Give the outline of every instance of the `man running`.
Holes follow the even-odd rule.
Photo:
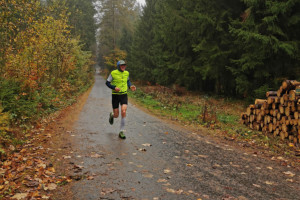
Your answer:
[[[117,69],[112,71],[108,78],[107,79],[106,84],[111,90],[112,88],[112,101],[113,113],[110,113],[109,118],[109,123],[112,125],[114,121],[114,118],[118,118],[119,114],[119,104],[121,104],[121,122],[119,136],[121,139],[125,139],[126,137],[124,134],[125,120],[128,101],[127,92],[128,86],[132,91],[136,91],[136,86],[132,85],[129,79],[129,72],[125,71],[126,67],[126,65],[125,61],[121,60],[117,62]]]

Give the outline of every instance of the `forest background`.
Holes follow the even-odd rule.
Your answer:
[[[22,127],[30,130],[30,124],[43,117],[74,102],[76,96],[91,86],[93,78],[93,62],[96,58],[100,66],[108,72],[115,68],[116,60],[123,59],[127,61],[131,79],[135,81],[139,80],[152,84],[168,86],[175,85],[181,86],[193,91],[246,99],[262,98],[268,90],[276,90],[285,79],[300,79],[300,68],[299,64],[300,0],[275,1],[239,0],[222,1],[218,0],[202,0],[198,1],[186,0],[147,0],[143,7],[134,0],[67,0],[63,1],[49,0],[0,0],[1,9],[0,24],[0,101],[1,145],[4,146],[15,141],[11,129],[13,127]]]

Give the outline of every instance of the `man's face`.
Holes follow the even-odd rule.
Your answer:
[[[120,67],[121,71],[125,71],[126,65],[120,65]]]

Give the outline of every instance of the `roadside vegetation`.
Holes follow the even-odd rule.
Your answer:
[[[5,150],[11,145],[15,146],[26,142],[22,139],[30,129],[44,117],[75,102],[77,96],[90,87],[93,81],[93,51],[80,43],[85,42],[78,38],[70,21],[73,15],[68,14],[68,10],[67,3],[62,3],[58,1],[7,1],[1,0],[0,37],[0,121],[1,125],[0,134],[0,158],[5,155]]]
[[[51,164],[47,163],[47,152],[42,151],[42,145],[51,137],[43,135],[45,128],[53,119],[52,114],[65,108],[76,102],[78,96],[87,90],[93,83],[94,71],[95,39],[94,35],[95,31],[94,15],[95,11],[91,1],[63,1],[49,0],[43,1],[35,0],[25,1],[21,0],[13,1],[0,0],[0,133],[0,199],[34,199],[49,198],[49,196],[43,196],[42,191],[46,192],[56,188],[57,183],[64,178],[55,179],[55,170]],[[91,37],[82,35],[82,31],[92,33]],[[85,9],[88,14],[82,14],[81,9]],[[75,29],[79,22],[82,29]],[[77,4],[81,5],[79,10]]]

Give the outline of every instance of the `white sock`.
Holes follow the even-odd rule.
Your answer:
[[[125,126],[125,117],[123,118],[121,118],[121,122],[120,131],[123,131]]]

